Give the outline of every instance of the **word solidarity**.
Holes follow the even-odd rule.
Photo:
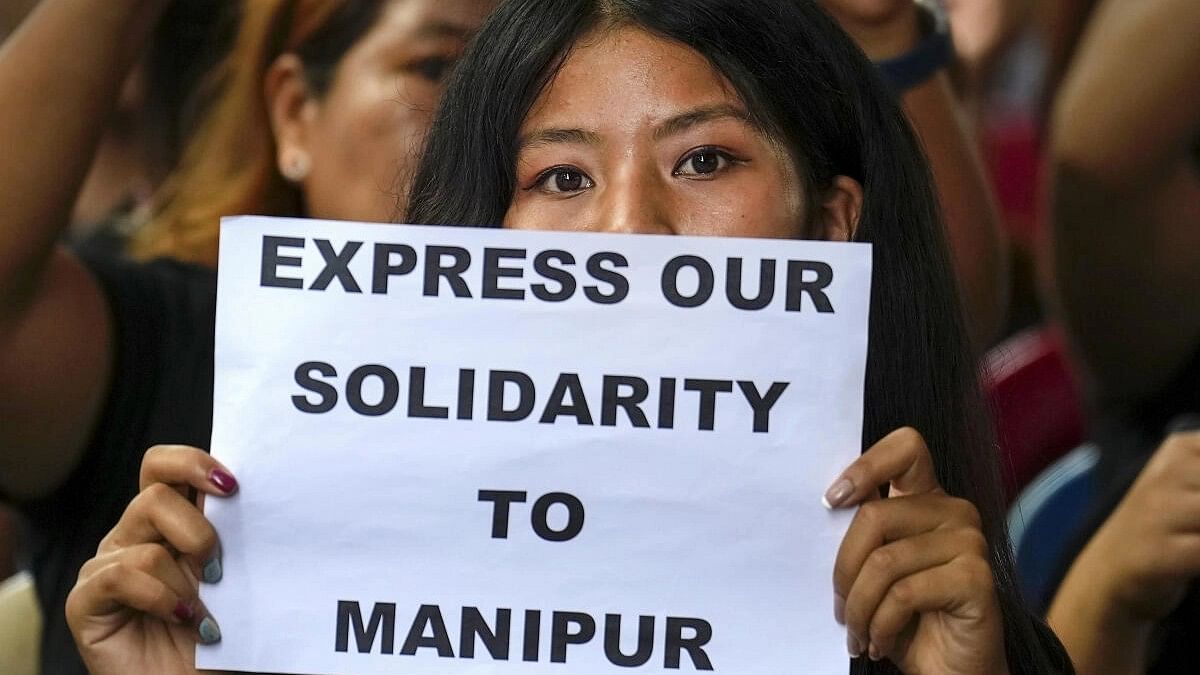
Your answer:
[[[596,618],[586,613],[557,611],[550,613],[550,637],[548,651],[542,648],[542,610],[525,610],[519,635],[514,635],[513,610],[504,608],[495,610],[494,620],[489,621],[477,607],[462,607],[455,642],[441,607],[434,605],[421,605],[416,611],[398,652],[402,656],[415,656],[423,649],[433,650],[440,658],[476,659],[476,646],[481,643],[491,661],[504,661],[519,658],[525,662],[539,662],[568,663],[568,647],[585,645],[593,640],[600,629]],[[396,603],[374,603],[369,619],[364,620],[360,602],[340,600],[337,607],[335,646],[337,652],[349,652],[352,647],[358,653],[396,654]],[[702,619],[667,617],[662,635],[662,664],[666,669],[681,669],[686,653],[692,670],[713,671],[713,665],[704,647],[713,637],[712,625]],[[606,614],[602,621],[604,657],[614,666],[637,667],[647,664],[654,657],[657,634],[655,616],[639,616],[635,649],[626,652],[621,643],[622,615]],[[520,655],[512,654],[515,640]]]
[[[391,280],[419,272],[420,293],[426,297],[442,297],[447,288],[451,297],[522,301],[531,298],[544,302],[565,302],[581,291],[586,300],[599,305],[616,305],[631,295],[630,280],[619,270],[630,267],[626,256],[614,251],[595,252],[583,260],[584,282],[577,279],[577,257],[563,249],[532,251],[522,248],[484,248],[480,261],[468,249],[456,246],[427,245],[421,250],[402,243],[374,243],[368,274],[360,278],[351,264],[365,244],[349,240],[339,248],[325,238],[311,240],[322,259],[321,271],[313,278],[302,277],[303,258],[299,256],[308,247],[308,238],[263,236],[259,286],[300,290],[327,291],[336,283],[344,293],[361,294],[366,286],[372,295],[392,294]],[[728,304],[737,309],[751,311],[768,309],[779,297],[786,312],[800,312],[807,304],[820,313],[835,313],[826,290],[834,280],[833,268],[825,261],[760,259],[756,278],[747,280],[746,261],[740,257],[727,257],[723,270],[717,269],[705,258],[693,255],[679,255],[666,262],[661,272],[660,295],[673,306],[690,309],[707,304],[721,284]]]
[[[607,427],[616,427],[621,416],[634,428],[675,429],[677,403],[686,402],[695,406],[698,431],[714,431],[718,400],[737,389],[740,398],[750,410],[753,433],[768,433],[771,411],[790,384],[776,381],[762,389],[754,381],[664,377],[654,381],[632,376],[605,375],[590,386],[593,392],[599,389],[599,406],[589,399],[580,376],[575,373],[560,373],[545,395],[546,385],[539,388],[527,373],[509,370],[490,370],[483,376],[486,382],[485,413],[478,416],[489,421],[516,422],[534,417],[542,424],[554,424],[564,417],[580,425],[596,425]],[[393,413],[399,404],[402,390],[400,376],[391,367],[375,364],[360,365],[350,371],[343,384],[338,383],[339,370],[329,362],[309,361],[300,364],[294,372],[295,382],[305,392],[291,396],[295,408],[303,413],[322,414],[334,410],[344,390],[346,404],[358,415],[377,417]],[[478,374],[474,369],[459,369],[454,377],[457,394],[455,401],[430,402],[425,399],[427,368],[413,365],[407,369],[407,404],[400,412],[411,418],[450,419],[452,407],[457,420],[474,420]]]

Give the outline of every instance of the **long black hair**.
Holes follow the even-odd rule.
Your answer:
[[[1053,672],[1064,667],[1046,643],[1044,628],[1026,612],[1018,592],[1000,498],[994,443],[983,405],[932,181],[921,148],[898,104],[859,49],[814,1],[804,0],[507,0],[487,21],[450,80],[414,182],[406,222],[476,226],[501,223],[514,193],[518,131],[530,108],[582,36],[599,27],[633,25],[698,51],[736,88],[757,124],[786,143],[799,159],[809,201],[838,174],[860,181],[866,194],[854,239],[874,244],[875,271],[872,291],[863,442],[864,449],[899,427],[912,425],[927,439],[940,482],[948,493],[971,500],[982,516],[1004,619],[1011,672]],[[894,673],[894,666],[858,659],[851,669],[859,673]]]

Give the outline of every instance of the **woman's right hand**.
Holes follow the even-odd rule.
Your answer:
[[[215,530],[188,496],[192,487],[204,496],[228,497],[237,491],[237,482],[229,472],[202,450],[181,446],[157,446],[147,451],[141,467],[139,494],[131,501],[118,524],[100,543],[96,556],[85,564],[65,606],[68,622],[85,664],[93,675],[123,675],[130,672],[169,675],[196,675],[194,658],[196,642],[212,643],[220,639],[219,627],[198,599],[198,580],[213,584],[221,578],[220,550]]]

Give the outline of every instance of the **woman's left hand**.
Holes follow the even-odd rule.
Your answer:
[[[1002,620],[989,562],[989,550],[977,509],[968,501],[947,495],[937,481],[929,451],[922,436],[912,428],[904,428],[890,433],[849,466],[827,492],[825,501],[833,509],[860,507],[838,551],[834,579],[837,619],[847,627],[850,655],[890,660],[905,673],[941,675],[1007,674]],[[879,499],[880,489],[887,487],[887,499]]]

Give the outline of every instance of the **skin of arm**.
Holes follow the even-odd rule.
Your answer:
[[[967,117],[954,95],[948,75],[943,72],[903,93],[902,103],[908,118],[923,144],[933,175],[945,221],[951,253],[964,304],[968,328],[977,351],[983,352],[998,335],[1006,319],[1009,296],[1009,252],[996,201],[979,157]],[[917,5],[911,0],[825,0],[823,4],[873,61],[899,56],[913,49],[921,39]]]
[[[1136,618],[1121,610],[1112,601],[1117,592],[1111,583],[1104,560],[1095,560],[1095,555],[1085,550],[1066,577],[1048,613],[1047,620],[1069,653],[1077,672],[1083,675],[1144,675],[1147,667],[1146,658],[1148,644],[1154,623]]]
[[[102,404],[111,368],[111,327],[106,300],[89,272],[57,243],[69,223],[71,210],[123,81],[170,0],[44,0],[16,33],[0,49],[0,135],[5,152],[0,162],[0,420],[0,488],[15,499],[42,496],[62,481],[76,463]]]
[[[1063,318],[1092,394],[1107,402],[1134,401],[1161,388],[1200,345],[1200,177],[1188,153],[1200,129],[1200,4],[1190,0],[1105,0],[1095,12],[1055,106],[1052,123],[1052,193],[1054,288],[1050,293]]]

